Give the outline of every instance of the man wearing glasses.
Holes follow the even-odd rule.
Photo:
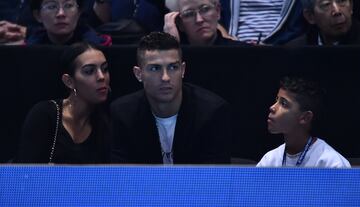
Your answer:
[[[229,106],[225,100],[213,93],[194,85],[183,83],[183,78],[185,74],[185,63],[182,59],[182,53],[178,41],[171,35],[161,32],[153,32],[141,39],[137,51],[138,65],[133,67],[133,72],[137,80],[143,85],[144,89],[117,99],[111,105],[111,115],[113,120],[112,163],[168,164],[217,164],[230,162],[230,137],[232,133]]]
[[[111,37],[104,35],[99,36],[92,28],[80,23],[79,19],[82,11],[82,0],[31,0],[30,6],[34,16],[38,22],[42,23],[43,27],[28,36],[30,37],[26,40],[26,44],[30,45],[35,44],[44,44],[67,45],[81,41],[87,41],[94,44],[106,46],[111,45]]]
[[[240,45],[244,45],[244,43],[227,38],[223,37],[223,36],[218,29],[218,22],[220,18],[220,5],[218,0],[177,0],[173,1],[167,1],[167,6],[172,7],[173,12],[166,14],[164,20],[164,31],[176,37],[182,44],[199,45],[231,45],[235,44]],[[171,2],[172,6],[168,6]]]
[[[353,10],[353,0],[301,0],[304,8],[303,13],[305,18],[312,26],[308,33],[290,42],[289,45],[356,45],[360,44],[360,26],[359,22],[352,18]]]

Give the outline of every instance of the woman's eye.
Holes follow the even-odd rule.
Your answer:
[[[101,65],[101,67],[100,67],[102,72],[105,73],[103,72],[108,72],[109,68],[107,63],[103,63],[105,64]]]
[[[84,72],[82,73],[89,75],[93,74],[96,68],[92,67],[84,67],[82,71]]]
[[[109,70],[107,66],[106,67],[102,67],[101,70],[103,73],[108,72],[108,70]]]

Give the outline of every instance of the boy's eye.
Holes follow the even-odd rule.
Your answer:
[[[284,99],[280,99],[280,104],[285,107],[289,106],[288,105],[288,102]]]

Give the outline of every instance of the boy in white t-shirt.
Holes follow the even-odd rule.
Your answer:
[[[277,148],[266,153],[257,165],[259,167],[279,167],[283,166],[316,167],[323,167],[346,168],[351,167],[349,163],[346,159],[323,140],[311,135],[311,128],[313,123],[319,116],[319,112],[322,106],[323,90],[314,82],[300,78],[290,77],[285,77],[280,83],[280,88],[277,95],[276,102],[270,107],[270,111],[267,122],[269,132],[273,134],[283,134],[285,143]]]

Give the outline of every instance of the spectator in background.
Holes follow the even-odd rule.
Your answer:
[[[173,11],[165,15],[164,31],[172,35],[178,39],[181,44],[199,45],[247,45],[239,41],[235,41],[230,38],[225,37],[218,28],[218,22],[220,18],[220,4],[218,0],[200,0],[196,1],[188,0],[172,0],[166,2],[168,7]]]
[[[288,45],[296,45],[294,46],[303,45],[356,45],[360,44],[360,25],[358,21],[352,18],[353,10],[353,0],[302,0],[303,8],[304,6],[303,14],[307,21],[312,25],[306,34],[290,42]]]
[[[325,167],[344,168],[350,167],[349,162],[323,140],[310,134],[315,121],[318,121],[320,112],[322,106],[324,91],[317,83],[300,78],[286,77],[280,82],[280,88],[277,95],[276,101],[270,108],[270,112],[268,118],[268,129],[270,133],[277,134],[281,133],[284,137],[285,143],[277,148],[266,153],[257,165],[259,167],[279,167],[283,166],[314,167]]]
[[[279,45],[284,44],[304,33],[305,29],[306,23],[302,15],[302,11],[301,2],[298,0],[252,0],[254,1],[246,0],[220,0],[223,7],[223,13],[221,22],[228,31],[230,35],[236,37],[238,40],[251,43],[275,45]]]
[[[107,0],[95,0],[94,7],[94,11],[99,22],[97,26],[106,23],[112,22],[116,22],[123,19],[130,19],[134,20],[142,26],[147,32],[156,31],[161,31],[163,26],[163,17],[167,10],[165,6],[164,0]],[[93,21],[96,22],[96,20]]]
[[[119,163],[176,164],[230,163],[230,142],[231,130],[229,106],[226,101],[209,91],[190,84],[183,84],[183,78],[185,74],[185,64],[182,60],[182,53],[178,41],[172,36],[166,33],[154,32],[142,38],[137,49],[138,66],[133,67],[133,72],[137,80],[143,84],[144,89],[117,99],[111,105],[111,113],[114,127],[113,138],[112,162]]]
[[[26,35],[26,27],[16,24],[14,24],[8,21],[4,20],[5,21],[0,21],[0,44],[9,44],[7,45],[14,44],[24,44],[24,40]]]
[[[110,36],[106,35],[99,35],[89,26],[80,20],[80,16],[82,12],[82,0],[31,0],[30,6],[34,16],[43,26],[43,27],[29,35],[26,41],[27,45],[40,44],[67,45],[81,41],[86,41],[97,45],[110,46],[112,41]]]
[[[33,107],[29,113],[24,123],[22,131],[18,156],[16,160],[21,163],[72,163],[76,164],[91,163],[105,163],[109,161],[109,153],[110,149],[109,140],[109,122],[108,115],[103,108],[108,96],[110,79],[108,69],[108,64],[103,53],[94,47],[86,43],[76,43],[65,50],[61,58],[62,70],[62,81],[69,90],[71,94],[65,99],[59,99],[55,101],[44,101],[40,102]]]
[[[113,44],[137,44],[142,37],[152,31],[162,31],[164,15],[168,11],[166,8],[163,0],[94,0],[93,9],[88,12],[87,19],[99,32],[111,35],[113,39]]]
[[[0,44],[13,45],[24,44],[24,42],[29,26],[37,25],[36,21],[35,21],[30,13],[29,4],[29,0],[2,0],[0,3]]]

